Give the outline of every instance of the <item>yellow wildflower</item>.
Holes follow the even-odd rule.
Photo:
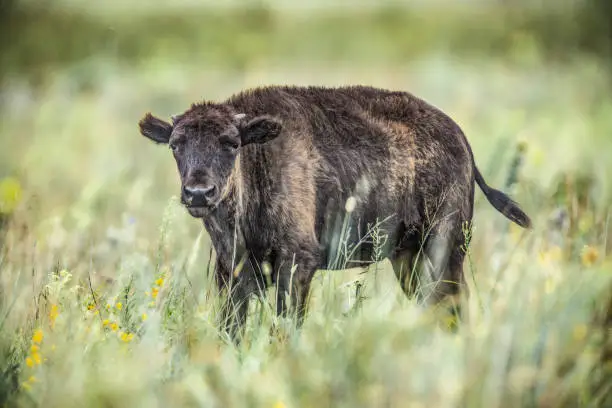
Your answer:
[[[274,408],[285,408],[285,404],[281,401],[277,401],[274,405]]]
[[[589,246],[585,246],[582,251],[581,256],[581,260],[583,265],[587,267],[589,267],[593,265],[598,260],[599,256],[599,251],[594,247]]]
[[[32,358],[31,357],[27,357],[25,361],[27,366],[29,367],[33,367],[34,366],[34,362]]]
[[[39,351],[39,347],[36,345],[32,345],[31,348],[31,352],[33,353],[37,353]]]
[[[445,317],[444,320],[447,326],[447,328],[451,329],[457,326],[458,323],[457,318],[456,316],[452,315]]]
[[[88,303],[87,309],[90,311],[94,310],[95,306],[94,304],[90,303],[89,305]]]
[[[110,310],[111,306],[108,302],[106,305],[106,309],[109,310]]]
[[[32,339],[33,342],[37,344],[39,344],[42,342],[43,338],[44,337],[43,332],[41,329],[37,329],[34,333]]]
[[[9,214],[13,212],[19,203],[21,199],[22,194],[22,190],[19,181],[14,178],[7,177],[0,181],[0,214]]]
[[[116,323],[112,323],[111,322],[110,327],[112,331],[117,331],[118,329],[118,325]]]
[[[54,318],[53,319],[57,317],[59,313],[58,308],[59,307],[55,304],[53,304],[49,313],[50,318]]]
[[[163,285],[164,281],[164,279],[160,277],[161,278],[158,278],[155,282],[156,285],[160,287]]]
[[[36,382],[36,380],[35,375],[34,377],[33,375],[29,377],[27,381],[28,383],[32,383]]]
[[[105,326],[106,326],[110,324],[110,323],[109,319],[104,319],[102,323],[104,327]]]
[[[143,313],[141,317],[142,319],[142,321],[146,321],[148,317],[147,313]]]
[[[33,353],[32,355],[32,359],[33,359],[35,364],[38,365],[40,365],[42,361],[42,360],[39,353]]]
[[[58,307],[58,306],[54,304],[51,306],[51,310],[49,312],[49,317],[52,328],[53,327],[56,319],[59,314]]]
[[[117,302],[116,304],[116,308],[119,310],[123,310],[122,309],[123,306],[121,302]]]
[[[155,287],[153,288],[152,289],[152,294],[151,294],[153,299],[157,299],[156,298],[159,292],[159,288]]]
[[[134,335],[131,333],[122,332],[120,336],[120,337],[123,342],[129,342],[133,339]]]

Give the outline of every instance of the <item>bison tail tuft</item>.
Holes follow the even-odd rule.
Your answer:
[[[528,229],[532,227],[532,223],[528,215],[527,216],[515,201],[514,201],[504,193],[487,185],[484,179],[477,168],[474,165],[475,173],[475,179],[477,183],[482,190],[490,204],[510,220],[522,227]]]

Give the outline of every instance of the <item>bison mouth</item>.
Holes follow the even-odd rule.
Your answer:
[[[214,210],[216,206],[198,206],[190,205],[183,203],[184,206],[187,210],[190,215],[195,218],[203,218],[207,216]]]
[[[192,204],[194,203],[189,203],[181,196],[181,203],[187,210],[190,215],[195,218],[204,218],[208,216],[217,209],[220,200],[212,203],[206,204],[202,203]]]
[[[202,206],[191,206],[185,205],[185,207],[190,215],[193,217],[198,218],[204,218],[211,210],[211,208]]]
[[[186,209],[191,216],[195,218],[204,218],[209,216],[209,215],[217,210],[220,202],[216,202],[210,205],[191,205],[184,203],[183,204]]]

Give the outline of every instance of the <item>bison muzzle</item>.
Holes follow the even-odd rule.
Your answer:
[[[262,293],[270,283],[277,287],[276,308],[280,316],[296,313],[298,326],[303,323],[311,281],[317,269],[344,269],[368,264],[389,258],[403,291],[426,305],[432,305],[449,295],[457,294],[462,286],[466,228],[471,228],[475,183],[479,185],[490,203],[506,217],[522,227],[530,228],[530,218],[505,194],[487,185],[476,167],[470,146],[460,127],[439,109],[408,93],[358,86],[336,88],[273,86],[241,92],[220,103],[208,102],[194,104],[183,113],[173,116],[170,123],[147,114],[139,121],[140,133],[155,142],[170,145],[182,183],[181,200],[192,217],[201,218],[214,246],[216,257],[215,278],[220,290],[228,293],[224,308],[225,328],[235,340],[246,322],[249,296]]]

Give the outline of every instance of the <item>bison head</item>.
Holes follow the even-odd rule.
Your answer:
[[[278,121],[268,116],[249,117],[244,114],[234,112],[229,108],[222,105],[193,105],[187,112],[172,117],[172,124],[155,117],[148,112],[139,123],[141,134],[157,143],[168,145],[173,153],[181,180],[181,201],[193,217],[202,218],[212,210],[216,208],[231,190],[238,158],[242,147],[254,143],[264,143],[278,136],[282,128]]]

